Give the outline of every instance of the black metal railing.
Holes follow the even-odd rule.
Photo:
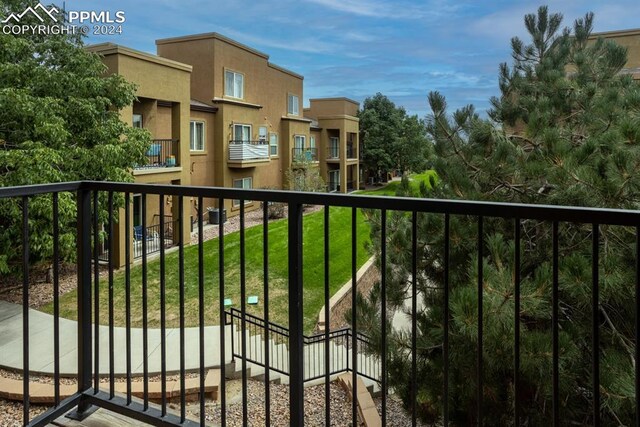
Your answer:
[[[347,159],[357,159],[358,157],[358,151],[356,145],[352,143],[347,143],[346,149],[347,153]]]
[[[147,159],[147,163],[136,168],[137,169],[159,168],[179,166],[179,141],[172,139],[153,139],[151,145],[145,154]]]
[[[429,409],[438,408],[435,423],[452,425],[451,415],[464,411],[467,426],[496,422],[485,406],[496,403],[497,394],[487,394],[485,371],[497,354],[486,354],[484,329],[506,320],[484,311],[486,304],[498,297],[500,303],[512,305],[512,325],[499,338],[514,364],[499,366],[512,381],[494,385],[505,398],[502,408],[516,425],[527,425],[534,414],[555,425],[577,421],[564,408],[567,396],[575,396],[589,416],[576,422],[585,425],[614,425],[604,400],[620,398],[601,386],[602,367],[609,369],[610,358],[600,365],[604,347],[619,342],[611,338],[614,327],[603,313],[600,298],[610,298],[599,274],[609,273],[605,250],[617,242],[605,239],[612,228],[623,229],[631,244],[623,244],[629,266],[616,273],[634,273],[628,285],[630,309],[617,314],[625,317],[625,345],[630,351],[615,360],[634,383],[625,399],[628,411],[621,423],[637,425],[640,421],[640,306],[640,212],[589,208],[294,192],[100,182],[67,183],[0,188],[0,202],[19,207],[17,217],[3,218],[3,226],[18,236],[15,242],[18,254],[9,263],[22,271],[21,324],[3,344],[22,349],[16,370],[22,371],[24,425],[43,426],[75,407],[77,417],[88,415],[93,405],[154,425],[206,424],[205,368],[228,363],[230,350],[226,333],[209,334],[205,320],[206,309],[224,318],[226,292],[238,291],[242,363],[242,425],[248,425],[247,362],[247,324],[255,321],[247,314],[247,246],[244,202],[239,207],[239,238],[228,248],[222,223],[218,241],[207,247],[207,262],[216,274],[205,274],[205,249],[202,217],[197,218],[198,240],[187,264],[184,242],[179,242],[177,259],[167,257],[161,243],[158,264],[149,265],[147,245],[142,245],[141,268],[130,268],[133,255],[128,244],[124,249],[126,262],[121,285],[116,287],[113,254],[109,251],[107,276],[98,274],[99,228],[106,215],[106,233],[112,242],[117,221],[118,200],[123,200],[125,241],[132,241],[131,196],[141,194],[142,241],[147,239],[147,196],[159,197],[160,230],[164,230],[164,196],[175,196],[178,206],[177,229],[188,227],[184,206],[193,197],[201,207],[204,199],[218,199],[218,207],[232,199],[287,203],[288,334],[270,323],[270,252],[262,250],[263,303],[264,323],[269,336],[255,342],[268,348],[260,362],[265,365],[264,419],[271,420],[269,375],[273,368],[268,346],[272,338],[285,340],[288,353],[289,399],[289,425],[304,426],[305,400],[304,383],[312,374],[304,367],[310,339],[303,332],[303,303],[313,287],[303,287],[303,205],[323,205],[323,274],[318,278],[325,307],[329,307],[332,254],[330,213],[340,208],[349,210],[351,281],[357,283],[359,209],[380,215],[371,242],[379,242],[379,293],[375,303],[380,307],[379,340],[374,341],[379,355],[382,425],[386,425],[388,395],[393,392],[389,379],[390,314],[386,309],[390,290],[388,282],[399,276],[387,266],[392,213],[399,212],[409,221],[403,255],[408,262],[407,328],[403,332],[410,342],[397,353],[410,362],[403,396],[414,426],[418,416],[418,386],[441,380],[442,392],[430,397]],[[41,251],[37,263],[43,264],[42,253],[50,254],[53,267],[53,314],[51,318],[51,350],[42,339],[44,328],[32,335],[29,305],[31,251],[41,249],[31,243],[30,213],[33,205],[42,211],[43,203],[51,203],[51,228],[39,227],[38,232],[50,234],[53,251]],[[60,394],[61,361],[60,261],[65,257],[77,262],[77,337],[76,392],[64,400]],[[533,291],[525,265],[532,235],[546,233],[550,241],[548,261],[550,273],[535,280],[547,280],[544,290],[549,294],[550,304],[530,306]],[[56,399],[52,407],[32,419],[30,415],[32,370],[45,370],[31,365],[37,343],[37,356],[48,356]],[[560,284],[560,250],[570,250],[561,240],[576,237],[575,224],[581,224],[588,253],[570,252],[587,272],[588,280]],[[453,293],[452,273],[469,258],[454,257],[462,244],[473,250],[473,273],[464,279],[474,282],[466,306],[450,306]],[[580,345],[588,349],[577,358],[590,359],[590,366],[578,375],[581,385],[576,390],[563,390],[561,372],[577,359],[567,360],[564,345]],[[544,323],[537,324],[535,333],[548,330],[550,349],[535,354],[523,353],[523,333],[529,328],[533,311],[544,314]],[[185,385],[187,369],[196,374],[199,391],[197,419],[187,418]],[[324,360],[325,420],[332,421],[330,378],[331,345],[324,345],[317,356]],[[489,268],[489,261],[501,254],[514,267],[504,275],[510,291],[502,293],[490,286],[500,272]],[[456,353],[461,338],[451,331],[452,325],[463,312],[475,318],[464,326],[474,337],[463,342],[474,347],[470,353]],[[187,291],[198,293],[195,331],[185,326],[186,276],[198,283]],[[439,226],[444,246],[418,245],[419,228],[426,220]],[[565,326],[571,328],[577,316],[583,316],[591,326],[577,344],[559,340]],[[532,377],[524,368],[524,357],[549,358],[550,378]],[[432,266],[440,273],[418,290],[426,272],[418,268],[420,257],[439,252],[443,261]],[[353,395],[357,395],[361,342],[351,339],[350,369],[353,375]],[[559,303],[566,291],[587,294],[589,302],[571,312]],[[224,426],[232,416],[226,397],[226,377],[220,376],[220,417],[213,421]],[[548,387],[549,403],[541,414],[527,411],[535,391]],[[179,372],[175,409],[168,407],[167,372]],[[268,203],[263,203],[263,229],[260,248],[269,248]],[[132,375],[142,375],[144,390],[141,401],[132,399]],[[151,403],[149,381],[156,373],[162,386],[158,403]],[[456,379],[451,370],[460,363],[474,367],[474,374]],[[351,338],[373,324],[352,317]],[[172,286],[179,312],[167,312],[167,286]],[[462,389],[476,396],[472,407],[457,406]],[[441,316],[437,324],[418,326],[419,313]],[[496,223],[514,231],[507,235],[486,235]],[[472,233],[452,233],[462,220],[473,223]],[[239,280],[226,281],[228,261],[239,271]],[[330,329],[313,339],[329,344],[336,339]],[[116,369],[127,384],[122,394],[116,393]],[[359,425],[356,398],[351,406],[351,425]],[[122,311],[123,331],[116,334],[115,311]],[[178,322],[175,334],[168,331],[168,313]],[[428,306],[418,308],[418,292],[426,292]],[[351,312],[358,312],[357,293],[351,293]],[[156,350],[149,347],[151,334],[161,340]],[[433,358],[443,361],[438,368],[423,366]],[[64,253],[72,241],[76,244],[75,257]],[[124,289],[124,302],[115,299],[114,290]],[[0,365],[11,364],[5,352],[0,352]],[[69,201],[76,205],[76,215],[70,219]],[[499,243],[510,244],[513,252],[501,251]],[[205,282],[215,290],[205,296]],[[330,325],[329,310],[325,310],[325,325]],[[427,335],[418,347],[419,331]],[[141,298],[141,306],[132,304],[132,298]],[[218,361],[208,361],[211,354],[217,354]],[[159,301],[149,296],[156,289]],[[170,263],[176,274],[166,272]],[[211,306],[213,292],[219,299]],[[64,354],[76,353],[65,347]]]
[[[133,227],[133,246],[134,260],[143,256],[143,246],[145,247],[147,256],[159,252],[162,244],[166,248],[174,246],[179,239],[178,224],[178,220],[170,220],[171,216],[166,216],[162,225],[159,223],[146,227],[146,233],[143,233],[142,225]]]
[[[317,153],[317,147],[309,147],[307,148],[292,148],[292,163],[316,162],[318,160]]]
[[[233,308],[225,313],[225,325],[231,326],[231,345],[233,357],[245,359],[249,362],[262,367],[266,367],[267,352],[270,362],[270,370],[283,375],[289,375],[289,353],[288,349],[289,335],[289,328],[270,322],[266,322],[261,318],[245,313],[244,318],[244,330],[242,311]],[[379,359],[375,356],[371,341],[366,335],[359,333],[357,337],[358,345],[352,345],[353,332],[350,328],[346,327],[330,331],[329,341],[325,341],[325,334],[303,335],[305,364],[304,382],[320,379],[325,375],[324,354],[326,345],[329,352],[329,372],[331,376],[344,372],[350,372],[354,367],[350,364],[352,347],[357,349],[360,362],[357,367],[358,375],[374,381],[380,381],[381,376]],[[243,338],[246,343],[244,355],[242,351]]]
[[[337,144],[330,144],[327,148],[327,159],[330,160],[340,159],[340,154],[339,145]]]
[[[99,250],[98,248],[99,256],[99,261],[104,262],[108,262],[109,256],[109,243],[108,236],[104,236],[106,237],[103,237],[99,244]],[[102,232],[105,234],[107,233]]]

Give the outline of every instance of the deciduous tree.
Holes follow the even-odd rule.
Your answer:
[[[393,170],[421,172],[425,169],[429,146],[424,123],[416,116],[408,116],[403,107],[398,107],[387,97],[378,92],[375,96],[365,99],[362,109],[359,113],[360,124],[360,140],[363,147],[362,152],[362,166],[369,176],[386,178],[388,172]]]
[[[131,168],[146,161],[144,154],[150,142],[148,132],[132,128],[119,119],[119,110],[131,104],[135,98],[135,88],[118,75],[105,76],[106,69],[98,56],[85,50],[81,36],[70,34],[32,34],[28,31],[18,35],[0,33],[0,185],[9,186],[83,180],[132,181]],[[52,251],[52,197],[36,197],[29,202],[30,245],[31,258],[34,262],[50,256]],[[0,272],[7,271],[14,261],[22,241],[20,230],[22,200],[2,200],[0,204]],[[75,244],[75,204],[73,194],[60,194],[61,249],[63,258],[72,257]],[[0,3],[0,15],[6,18],[11,12],[20,13],[30,6],[35,7],[38,2],[29,0],[8,0]],[[41,24],[34,16],[25,13],[20,24]],[[57,17],[61,23],[65,19],[60,11]]]

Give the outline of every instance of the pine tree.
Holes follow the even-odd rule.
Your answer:
[[[593,27],[593,13],[575,21],[572,30],[562,27],[562,16],[540,7],[537,14],[526,15],[524,22],[532,42],[512,38],[513,65],[501,64],[499,78],[501,97],[492,99],[490,119],[482,119],[470,105],[448,116],[445,98],[437,92],[429,93],[430,114],[427,127],[434,144],[434,166],[440,178],[438,187],[432,192],[423,187],[415,196],[528,203],[638,209],[640,198],[640,87],[620,71],[626,62],[626,49],[605,40],[588,41]],[[634,391],[635,230],[600,226],[600,344],[602,421],[606,425],[631,424],[634,418]],[[514,395],[514,221],[486,218],[484,228],[483,356],[485,425],[510,425],[513,421]],[[586,425],[591,423],[591,253],[592,225],[560,224],[559,300],[560,396],[562,418]],[[521,387],[519,392],[525,425],[542,425],[550,421],[552,404],[551,297],[552,282],[551,223],[522,220],[521,309]],[[458,425],[476,424],[477,260],[477,218],[451,215],[450,254],[450,360],[449,399],[451,420]],[[418,374],[417,409],[422,419],[437,421],[443,411],[443,215],[418,215],[418,276],[415,284],[425,303],[418,313]],[[403,249],[411,246],[411,217],[394,211],[388,216],[387,264],[388,318],[401,307],[412,286],[410,252]],[[389,386],[411,407],[411,335],[388,327]],[[359,297],[359,324],[379,343],[380,329],[379,286],[367,297]],[[379,247],[379,218],[374,215],[373,242]],[[411,191],[405,183],[401,191]]]

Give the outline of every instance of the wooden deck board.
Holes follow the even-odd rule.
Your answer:
[[[147,426],[148,424],[128,418],[126,416],[101,408],[82,421],[77,421],[69,419],[63,416],[57,419],[48,426],[61,427],[107,427],[111,426],[116,427],[128,427]]]

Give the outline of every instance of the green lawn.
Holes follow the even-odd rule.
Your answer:
[[[323,211],[304,216],[303,224],[304,302],[304,321],[305,331],[310,332],[315,326],[320,308],[324,305],[324,270]],[[288,326],[288,283],[287,220],[280,220],[269,223],[269,313],[271,321]],[[330,288],[332,295],[351,278],[351,209],[333,207],[330,211]],[[246,230],[246,294],[259,296],[259,305],[246,307],[248,312],[262,317],[264,308],[263,287],[263,227],[259,225]],[[218,324],[219,318],[219,266],[218,238],[204,242],[204,300],[206,324]],[[198,326],[199,307],[198,276],[198,246],[185,247],[185,320],[187,326]],[[234,307],[240,308],[240,233],[236,232],[225,236],[225,297],[233,299]],[[178,251],[166,255],[166,318],[168,327],[177,327],[179,323],[179,286]],[[158,258],[148,263],[148,317],[150,327],[158,327],[160,323],[160,264]],[[142,326],[142,269],[140,265],[131,268],[131,322],[134,327]],[[125,298],[124,269],[116,273],[114,282],[115,326],[125,326]],[[370,256],[368,249],[371,229],[360,211],[357,213],[358,266],[362,265]],[[60,312],[63,317],[73,319],[77,317],[76,292],[71,292],[60,298]],[[104,278],[100,282],[100,323],[108,324],[108,282]],[[54,308],[51,303],[42,310],[52,314]]]
[[[359,191],[355,194],[371,195],[384,196],[395,196],[397,188],[400,184],[400,181],[394,181],[389,183],[385,186],[376,189],[370,190],[365,190]],[[419,188],[420,182],[425,181],[428,188],[430,188],[429,179],[430,176],[433,176],[437,178],[436,172],[432,170],[429,170],[419,174],[411,174],[410,177],[411,183],[415,188]]]

